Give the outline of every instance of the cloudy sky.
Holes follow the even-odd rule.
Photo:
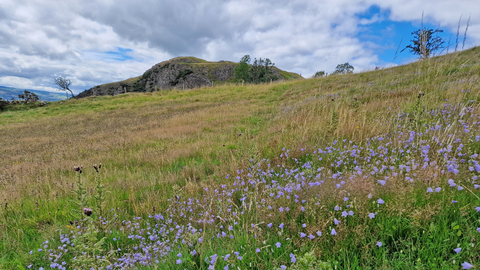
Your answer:
[[[189,1],[143,0],[91,0],[0,0],[0,85],[5,86],[43,90],[54,90],[53,77],[62,76],[72,79],[72,87],[77,93],[99,84],[122,80],[140,75],[153,65],[177,56],[194,56],[212,61],[226,60],[238,62],[243,55],[248,54],[252,57],[270,58],[279,68],[295,72],[307,78],[321,69],[331,73],[339,63],[349,62],[358,71],[373,69],[377,66],[389,66],[413,61],[414,57],[406,51],[397,55],[394,62],[395,52],[400,44],[400,50],[410,43],[411,37],[410,33],[421,26],[422,10],[426,27],[443,29],[442,38],[455,44],[458,23],[461,18],[459,40],[461,49],[467,20],[471,16],[464,48],[480,45],[480,6],[477,0],[267,0],[193,0]]]

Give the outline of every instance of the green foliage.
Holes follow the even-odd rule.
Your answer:
[[[305,253],[302,257],[298,258],[295,264],[291,265],[288,269],[295,270],[332,270],[334,269],[330,263],[322,261],[316,257],[314,252],[312,249],[312,251]]]
[[[104,237],[99,240],[98,237],[98,230],[94,225],[93,220],[88,216],[84,221],[89,225],[84,229],[80,229],[76,237],[72,241],[73,245],[70,249],[72,254],[74,257],[70,263],[72,269],[101,269],[106,266],[112,264],[108,259],[112,256],[112,252],[108,252],[106,255],[102,247],[105,243],[106,237]]]
[[[436,30],[432,29],[427,29],[423,27],[411,33],[415,37],[411,41],[412,43],[404,48],[401,52],[407,49],[412,53],[418,56],[423,59],[429,58],[434,52],[444,47],[444,40],[438,36],[434,35],[437,33],[443,32],[443,30],[437,29]]]
[[[325,71],[321,70],[323,71],[317,71],[314,75],[313,77],[316,78],[320,78],[326,76],[326,75]]]
[[[335,70],[332,74],[342,75],[346,74],[353,73],[354,67],[347,62],[346,63],[337,65]]]
[[[250,70],[250,64],[249,66],[250,61],[250,57],[249,55],[245,55],[240,61],[236,68],[234,70],[235,79],[236,81],[249,82],[251,81]]]
[[[29,104],[34,103],[39,101],[39,97],[36,94],[26,90],[25,89],[24,94],[20,94],[18,95],[19,99],[22,99],[24,103]]]
[[[250,55],[245,55],[234,70],[235,78],[236,81],[240,81],[248,83],[252,83],[256,84],[274,81],[278,80],[279,76],[273,73],[272,68],[274,65],[269,58],[261,59],[260,57],[257,61],[256,57],[252,65],[250,65]]]

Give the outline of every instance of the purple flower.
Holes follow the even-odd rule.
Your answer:
[[[452,199],[452,203],[457,203],[459,201],[453,200]]]
[[[331,234],[332,235],[337,235],[337,233],[335,229],[332,229]]]
[[[340,209],[338,205],[337,204],[334,208],[335,211],[338,211]]]
[[[458,185],[457,190],[461,191],[462,190],[464,189],[462,186]]]
[[[381,184],[383,187],[385,185],[386,181],[384,180],[378,180],[377,182]]]
[[[180,253],[176,255],[178,256],[176,257],[182,257],[182,254]]]
[[[476,207],[475,210],[476,208],[476,212],[480,212],[480,207]]]
[[[296,262],[296,258],[294,254],[291,253],[290,255],[291,259],[291,262],[294,263]]]
[[[430,187],[427,188],[427,193],[432,193],[433,191],[434,190]]]
[[[370,219],[371,219],[375,218],[375,214],[373,213],[371,213],[368,215]]]
[[[224,259],[226,262],[231,255],[229,254],[226,254],[224,257]]]
[[[321,231],[318,231],[316,232],[317,236],[320,236],[318,237],[322,236],[322,232]]]
[[[477,231],[480,233],[480,227],[476,229],[478,230]]]
[[[338,221],[335,217],[334,221],[335,225],[337,225],[341,222],[339,221]]]
[[[271,228],[273,224],[271,223],[270,222],[267,226],[269,227],[267,228]]]
[[[176,260],[176,264],[181,264],[182,263],[181,259],[177,259],[179,260]]]
[[[378,204],[384,204],[384,201],[380,198],[377,200]]]
[[[301,232],[300,235],[301,238],[303,238],[307,235],[305,233]]]
[[[258,247],[256,250],[257,253],[261,252],[261,251]]]
[[[282,222],[279,226],[279,228],[283,229],[284,228],[284,224]]]
[[[312,235],[312,234],[308,234],[310,235],[308,236],[310,240],[316,239],[314,238],[316,237]]]
[[[275,244],[277,248],[280,248],[281,247],[281,243],[279,242],[278,242]]]
[[[305,222],[303,225],[302,223],[302,227],[305,228],[306,226]]]
[[[381,242],[377,242],[376,246],[377,245],[379,247],[380,247],[384,244]]]
[[[459,254],[462,249],[461,248],[457,248],[453,250],[458,254]]]
[[[344,197],[344,200],[345,202],[349,200],[349,198],[348,197]]]
[[[472,267],[472,265],[467,262],[463,262],[465,263],[462,263],[462,269],[471,269]]]
[[[285,265],[281,265],[280,268],[283,270],[285,270],[287,267]]]
[[[351,209],[348,213],[348,215],[353,216],[354,214],[354,213]]]
[[[441,187],[437,187],[436,189],[435,187],[435,192],[440,192],[441,191]]]

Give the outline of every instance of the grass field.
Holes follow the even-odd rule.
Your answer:
[[[480,150],[480,48],[476,48],[393,68],[361,73],[259,85],[224,85],[211,88],[86,98],[53,103],[45,107],[0,113],[0,269],[50,268],[67,269],[338,269],[480,269],[480,192],[478,154]],[[84,214],[84,208],[93,209],[91,217]]]

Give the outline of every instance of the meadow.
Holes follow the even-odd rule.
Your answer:
[[[46,107],[0,112],[0,238],[0,269],[389,269],[476,269],[480,267],[480,184],[479,175],[480,129],[480,48],[475,48],[392,68],[360,73],[258,85],[226,85],[181,91],[166,91],[74,99],[53,103]]]

